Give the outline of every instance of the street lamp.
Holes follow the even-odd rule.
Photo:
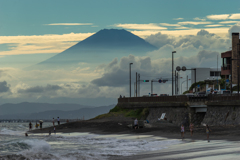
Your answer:
[[[134,63],[129,63],[129,79],[130,77],[129,82],[129,86],[130,84],[129,88],[130,86],[130,99],[131,97],[131,65]]]
[[[174,83],[173,80],[174,82],[173,77],[173,70],[174,66],[173,53],[176,53],[176,51],[172,51],[172,97],[173,95],[173,91],[174,91],[173,87]]]

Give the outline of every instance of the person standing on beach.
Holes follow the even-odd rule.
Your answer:
[[[181,137],[183,140],[184,136],[184,125],[182,123],[181,128]]]
[[[32,123],[30,121],[29,126],[29,130],[33,129],[32,128]]]
[[[59,125],[60,125],[60,121],[59,117],[57,118],[58,124]]]
[[[54,117],[52,122],[53,124],[54,127]]]
[[[206,125],[206,130],[207,138],[208,142],[210,142],[209,138],[209,134],[211,130],[207,124]]]
[[[138,122],[137,117],[134,121],[134,125],[135,131],[138,127]]]
[[[40,121],[39,124],[40,122],[40,129],[42,129],[42,123],[44,122]]]
[[[193,131],[194,127],[193,123],[190,123],[190,127],[189,125],[191,136],[193,135]]]

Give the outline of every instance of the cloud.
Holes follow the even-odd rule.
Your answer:
[[[240,19],[240,13],[236,13],[238,14],[233,14],[228,18],[231,19]]]
[[[229,35],[229,37],[231,37],[233,32],[238,32],[239,34],[240,30],[240,23],[236,24],[230,27],[228,31]]]
[[[7,51],[0,51],[0,55],[12,55],[27,54],[48,53],[59,53],[75,44],[79,41],[80,41],[94,34],[95,33],[68,33],[70,34],[55,35],[57,34],[51,35],[37,35],[25,36],[27,35],[19,36],[0,36],[0,44],[7,44],[11,45],[14,44],[16,45],[11,47],[11,50]]]
[[[145,40],[151,44],[160,48],[164,46],[164,45],[171,44],[172,44],[174,40],[173,37],[170,36],[166,34],[162,34],[160,31],[159,33],[150,35],[151,36],[148,36]]]
[[[223,51],[227,50],[229,47],[230,43],[230,39],[228,37],[226,40],[225,36],[223,39],[215,34],[211,33],[207,30],[199,30],[193,35],[188,35],[177,37],[168,34],[164,34],[163,30],[161,33],[153,34],[147,37],[145,40],[155,46],[159,47],[159,50],[148,53],[150,57],[151,55],[156,58],[160,58],[159,56],[161,55],[161,59],[164,56],[162,55],[169,56],[171,55],[167,54],[171,52],[171,50],[179,50],[177,51],[181,53],[182,51],[187,57],[187,55],[191,56],[192,53],[197,52],[204,49],[208,50]],[[161,54],[158,53],[161,52],[163,53]]]
[[[204,27],[215,27],[224,26],[222,25],[217,24],[213,25],[207,25]]]
[[[178,24],[174,24],[164,23],[160,23],[160,25],[165,26],[181,26]]]
[[[4,82],[0,82],[0,93],[6,92],[10,91],[10,85],[8,85],[6,81],[2,81]]]
[[[44,87],[42,86],[29,87],[25,89],[20,89],[19,88],[18,93],[40,93],[47,92],[56,91],[61,89],[63,88],[57,85],[52,85],[48,84],[48,85]]]
[[[99,87],[99,88],[103,87],[110,92],[110,88],[117,93],[117,95],[121,94],[128,95],[129,93],[128,88],[129,90],[129,63],[131,62],[133,63],[132,68],[132,85],[135,80],[135,76],[136,72],[140,74],[142,80],[153,80],[151,79],[157,80],[158,78],[162,78],[171,80],[172,58],[161,58],[155,59],[157,58],[143,57],[138,57],[131,55],[127,57],[124,57],[118,61],[114,60],[107,65],[105,67],[103,75],[99,78],[95,79],[91,81],[92,84]],[[194,55],[187,57],[183,55],[174,59],[174,68],[177,66],[186,66],[187,68],[202,67],[212,67],[216,68],[217,55],[220,61],[220,56],[219,52],[203,50]],[[167,88],[172,85],[168,82],[165,84],[154,83],[154,92],[159,94],[162,93],[166,93],[168,94],[172,91]],[[149,83],[141,83],[141,95],[148,94],[150,89]],[[188,74],[190,74],[190,71],[180,73],[181,77],[185,77]],[[113,63],[115,65],[109,65]],[[171,55],[171,52],[168,53]]]
[[[224,20],[229,18],[230,14],[220,14],[218,15],[208,15],[207,18],[213,20]]]
[[[47,25],[59,25],[70,26],[83,25],[93,25],[93,23],[53,23],[49,24],[44,24]]]
[[[222,21],[218,23],[223,24],[227,24],[236,23],[240,22],[240,21]]]
[[[197,25],[206,24],[210,24],[213,22],[203,22],[189,21],[185,21],[181,22],[178,22],[178,24],[183,25]]]
[[[197,33],[197,35],[202,35],[200,36],[208,35],[213,36],[215,34],[211,34],[207,31],[202,29],[202,30]]]
[[[198,20],[205,21],[207,19],[202,19],[198,17],[195,17],[194,20]]]
[[[145,30],[160,30],[167,29],[166,27],[162,27],[157,25],[158,24],[150,23],[148,24],[116,24],[113,26],[118,27],[128,29]]]
[[[175,18],[172,20],[183,20],[185,18]]]

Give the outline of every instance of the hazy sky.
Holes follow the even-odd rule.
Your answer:
[[[162,77],[167,77],[171,75],[171,51],[176,50],[175,59],[175,66],[180,65],[184,65],[188,67],[217,67],[217,55],[231,48],[231,32],[240,32],[240,1],[236,0],[228,1],[219,0],[215,1],[204,0],[198,1],[187,0],[181,1],[175,0],[120,0],[116,1],[112,0],[90,0],[86,1],[76,0],[44,0],[40,1],[26,0],[12,0],[10,1],[0,1],[0,95],[1,103],[8,102],[35,101],[42,102],[61,103],[66,102],[90,104],[98,105],[115,103],[117,98],[120,94],[128,96],[128,79],[116,81],[116,73],[124,75],[128,75],[128,62],[134,62],[133,71],[141,72],[144,79],[144,73],[146,79],[154,79]],[[23,68],[36,64],[57,54],[104,28],[125,29],[158,47],[159,49],[150,53],[146,53],[146,56],[140,57],[133,55],[119,59],[114,59],[108,63],[90,64],[81,64],[70,71],[60,70],[44,70],[26,71]],[[156,84],[155,92],[159,93],[170,93],[170,84],[166,84],[162,85]],[[150,88],[149,84],[142,84],[142,94],[148,94]],[[100,81],[103,81],[108,78],[109,83],[103,85]],[[181,73],[184,77],[191,72]],[[143,65],[148,66],[148,69],[142,67]],[[86,100],[86,98],[92,98],[92,100]],[[222,65],[219,60],[219,67]]]

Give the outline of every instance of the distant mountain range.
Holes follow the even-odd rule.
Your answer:
[[[52,110],[56,110],[69,111],[76,110],[82,108],[92,108],[92,106],[83,105],[75,104],[58,104],[40,103],[34,103],[25,102],[21,103],[15,104],[8,103],[1,105],[0,106],[0,115],[21,114],[27,114],[46,111]]]
[[[81,62],[94,63],[100,62],[102,63],[103,61],[108,62],[112,60],[116,57],[120,58],[124,56],[128,56],[130,54],[141,56],[145,55],[146,53],[157,49],[158,48],[150,44],[143,39],[125,30],[111,29],[103,29],[91,36],[73,46],[58,54],[34,66],[29,67],[26,69],[52,69],[64,67],[68,67],[76,65]]]
[[[0,115],[0,119],[37,119],[35,120],[43,119],[47,119],[51,120],[53,118],[60,117],[60,119],[82,119],[84,116],[84,119],[90,119],[96,117],[96,116],[101,114],[108,113],[110,109],[114,108],[115,105],[108,105],[110,106],[105,106],[90,108],[92,107],[78,109],[76,110],[71,110],[67,111],[61,110],[49,110],[41,112],[28,113],[14,114]]]

